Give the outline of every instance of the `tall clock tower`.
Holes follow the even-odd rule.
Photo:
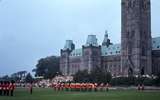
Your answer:
[[[121,0],[121,11],[122,16],[121,35],[121,54],[122,52],[121,61],[121,71],[122,75],[126,76],[127,75],[151,75],[152,73],[152,67],[151,69],[152,64],[151,51],[152,51],[151,28],[151,4],[150,0]]]

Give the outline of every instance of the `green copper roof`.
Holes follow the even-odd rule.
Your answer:
[[[98,46],[98,44],[97,40],[96,35],[88,35],[87,40],[85,46],[89,46],[90,45],[94,46]]]
[[[106,56],[117,55],[121,54],[121,44],[112,44],[114,45],[109,45],[109,47],[105,46],[101,46],[101,56]],[[155,37],[157,38],[152,38],[152,50],[160,50],[160,37]],[[75,57],[82,56],[82,48],[78,49],[76,49],[71,52],[70,57]],[[93,42],[92,43],[92,39],[88,41],[91,41],[92,44]],[[95,41],[95,39],[93,39],[93,41]],[[95,38],[95,36],[93,37]],[[89,42],[87,42],[89,43],[91,43]]]
[[[112,45],[108,46],[110,47],[104,46],[101,47],[101,52],[102,56],[105,56],[116,55],[120,54],[121,49],[121,45],[119,44],[116,44]]]
[[[66,40],[65,46],[64,46],[63,50],[70,49],[68,50],[73,50],[75,47],[72,40]]]
[[[82,56],[82,49],[80,48],[81,49],[76,49],[71,52],[70,57],[81,56]]]

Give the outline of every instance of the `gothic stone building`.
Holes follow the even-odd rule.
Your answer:
[[[121,14],[122,18],[121,25],[121,44],[111,44],[110,39],[109,40],[107,31],[105,32],[104,39],[102,45],[98,45],[96,36],[94,35],[89,35],[87,39],[86,44],[82,46],[83,47],[79,49],[75,49],[75,46],[72,40],[67,40],[65,45],[63,49],[61,49],[60,66],[60,71],[65,75],[72,75],[76,73],[77,71],[86,69],[89,73],[93,68],[98,67],[100,67],[110,72],[114,76],[127,76],[131,74],[134,75],[149,75],[156,74],[160,72],[160,37],[152,38],[151,35],[151,4],[150,0],[121,0]]]

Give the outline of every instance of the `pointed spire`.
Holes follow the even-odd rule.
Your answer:
[[[112,44],[110,41],[110,39],[108,37],[108,31],[106,29],[105,33],[104,38],[102,45],[103,46],[107,46],[107,47]]]
[[[105,33],[105,37],[109,38],[108,37],[108,31],[106,29]]]

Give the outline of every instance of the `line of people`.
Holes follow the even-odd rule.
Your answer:
[[[13,96],[15,87],[14,81],[8,82],[10,81],[0,81],[0,96]]]
[[[52,83],[52,88],[56,91],[83,91],[81,92],[90,91],[96,91],[94,92],[101,91],[109,91],[109,89],[111,86],[111,85],[107,83],[107,84],[100,83],[102,84],[93,83],[95,84],[91,83],[54,83],[53,85]],[[139,91],[143,91],[144,89],[144,84],[140,84],[137,86],[137,90]]]
[[[92,84],[94,83],[55,83],[57,84],[52,84],[52,88],[56,91],[84,91],[82,92],[89,91],[96,91],[94,92],[99,91],[109,91],[110,84],[109,86],[108,82],[107,84],[103,84],[103,83],[98,85],[97,83]]]

